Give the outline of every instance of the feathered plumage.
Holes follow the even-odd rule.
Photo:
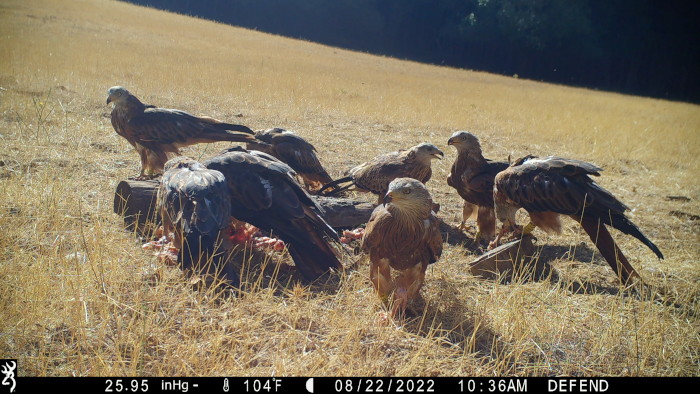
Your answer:
[[[508,168],[495,177],[494,196],[497,219],[503,223],[503,227],[494,244],[506,230],[515,226],[515,212],[522,207],[529,213],[531,224],[550,232],[558,232],[562,229],[558,214],[566,215],[579,222],[623,283],[627,283],[631,278],[639,276],[615,243],[605,225],[609,225],[638,239],[652,250],[659,258],[663,259],[663,255],[656,245],[647,238],[636,225],[627,218],[624,213],[629,208],[610,193],[592,180],[589,175],[599,176],[602,169],[592,164],[578,160],[553,157],[538,158],[534,156],[527,156],[512,163]]]
[[[179,155],[179,148],[198,143],[205,143],[222,141],[245,142],[253,140],[253,131],[245,126],[227,123],[211,118],[202,116],[198,117],[179,110],[158,108],[152,105],[146,105],[124,88],[116,85],[108,90],[107,104],[113,103],[113,109],[111,113],[111,122],[117,134],[125,138],[139,153],[141,161],[141,170],[139,178],[145,178],[147,173],[156,174],[163,170],[165,162],[171,157]]]
[[[230,225],[230,202],[228,189],[223,174],[217,171],[208,169],[193,159],[181,156],[170,160],[164,166],[164,173],[157,192],[157,208],[161,214],[165,235],[174,234],[173,245],[179,249],[182,268],[186,271],[194,271],[197,275],[218,276],[232,285],[238,285],[239,279],[237,274],[224,259],[226,244],[225,229]]]
[[[268,129],[255,132],[255,140],[247,143],[247,149],[261,151],[273,156],[287,164],[300,176],[309,191],[316,191],[326,184],[333,180],[321,164],[316,153],[315,147],[300,136],[293,132],[278,128]]]
[[[408,177],[416,179],[425,184],[432,177],[431,161],[436,158],[441,159],[445,155],[434,144],[423,143],[406,150],[402,150],[377,156],[372,160],[355,167],[348,171],[348,176],[334,181],[324,186],[320,191],[343,184],[347,184],[332,191],[326,195],[334,195],[341,191],[352,188],[357,191],[368,192],[378,195],[378,203],[381,203],[383,196],[387,193],[390,182],[399,177]]]
[[[475,237],[477,243],[483,238],[489,242],[496,236],[496,220],[494,212],[493,189],[495,175],[509,167],[507,162],[493,161],[484,158],[480,143],[477,137],[467,131],[459,131],[454,133],[448,141],[448,145],[454,146],[457,151],[457,156],[447,180],[448,185],[455,188],[464,201],[463,212],[463,218],[460,228],[464,228],[466,222],[476,210],[477,233]]]
[[[299,184],[294,177],[294,172],[288,165],[263,153],[237,148],[225,152],[204,162],[205,167],[222,172],[227,183],[231,204],[231,215],[237,219],[251,224],[280,238],[286,243],[296,266],[306,279],[312,280],[331,270],[341,270],[342,266],[335,251],[328,241],[339,241],[337,233],[326,223],[322,216],[322,209]]]
[[[432,198],[422,182],[411,178],[397,178],[391,182],[382,204],[375,208],[366,227],[360,246],[370,256],[370,279],[381,297],[386,298],[393,290],[396,310],[404,311],[408,302],[416,297],[424,281],[427,266],[437,261],[442,253],[442,238],[439,228],[439,221],[432,212]],[[397,271],[398,275],[392,275],[392,270]]]

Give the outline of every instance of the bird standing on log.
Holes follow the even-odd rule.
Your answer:
[[[108,90],[107,104],[113,103],[113,109],[111,113],[111,122],[117,134],[125,138],[139,152],[141,163],[141,170],[137,179],[147,179],[162,172],[167,159],[179,155],[179,148],[198,143],[208,143],[222,141],[245,142],[254,140],[253,131],[246,126],[226,123],[209,117],[201,116],[195,116],[180,110],[159,108],[152,105],[146,105],[124,88],[120,86],[114,86]]]
[[[522,207],[529,213],[530,222],[521,232],[528,235],[536,226],[548,232],[561,232],[560,213],[578,221],[622,282],[626,284],[632,279],[639,276],[612,238],[605,225],[611,226],[626,234],[631,235],[639,240],[652,250],[658,258],[663,259],[663,255],[656,245],[647,238],[636,225],[629,220],[624,214],[629,208],[610,193],[594,182],[588,175],[599,176],[602,169],[587,162],[550,156],[542,158],[527,156],[513,162],[507,169],[496,175],[493,191],[496,215],[503,227],[491,246],[496,246],[504,233],[509,230],[519,232],[516,227],[515,216],[517,210]]]

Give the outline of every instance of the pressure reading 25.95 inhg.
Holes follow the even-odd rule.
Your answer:
[[[278,392],[281,387],[282,380],[277,378],[272,378],[268,379],[246,379],[244,382],[245,392],[252,392],[256,393],[261,392]]]

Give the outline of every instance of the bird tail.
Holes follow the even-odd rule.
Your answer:
[[[199,120],[207,125],[202,136],[203,139],[209,139],[213,141],[250,142],[255,140],[253,130],[243,125],[227,123],[205,116],[200,116]]]
[[[639,277],[639,275],[632,266],[614,241],[605,224],[592,215],[584,215],[581,219],[581,225],[613,270],[618,276],[622,282],[626,284],[634,277]]]
[[[254,134],[253,130],[252,130],[246,126],[242,125],[226,123],[220,123],[218,126],[224,130],[228,131],[232,131],[236,132],[243,133],[250,135],[254,135]],[[254,138],[250,138],[250,140],[254,140]]]
[[[652,250],[658,258],[663,259],[665,258],[657,246],[645,236],[637,226],[633,223],[623,214],[613,214],[607,219],[611,220],[610,225],[622,232],[636,238]]]
[[[351,175],[333,181],[326,184],[320,189],[317,194],[319,195],[328,197],[337,195],[342,192],[350,188],[354,183],[354,177]],[[338,186],[346,182],[350,182],[346,185]],[[328,191],[324,193],[326,189],[333,189]]]

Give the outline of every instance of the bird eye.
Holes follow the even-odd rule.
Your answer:
[[[403,192],[405,194],[409,194],[411,193],[411,189],[404,189]]]

